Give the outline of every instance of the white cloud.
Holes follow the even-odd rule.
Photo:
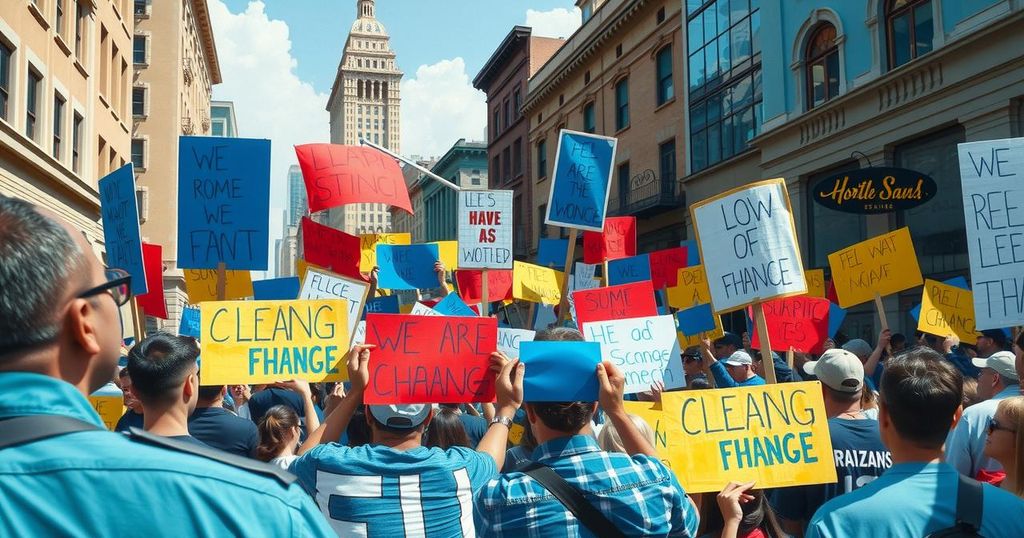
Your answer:
[[[547,11],[538,11],[531,9],[527,9],[525,25],[533,28],[532,35],[541,37],[568,38],[581,26],[581,11],[577,8],[572,8],[557,8]]]
[[[214,87],[214,98],[234,102],[240,137],[272,139],[271,171],[270,266],[274,260],[273,243],[282,233],[282,212],[287,204],[286,176],[289,166],[297,163],[293,147],[297,144],[329,141],[329,116],[325,109],[328,95],[316,92],[312,84],[302,81],[296,74],[297,60],[292,56],[288,25],[283,21],[269,19],[262,1],[251,1],[243,12],[233,14],[221,0],[209,0],[209,7],[223,82]]]
[[[485,95],[473,87],[461,56],[429,65],[421,65],[416,71],[415,78],[407,78],[401,82],[401,149],[403,155],[440,156],[460,138],[471,140],[482,140],[486,126],[486,114]]]

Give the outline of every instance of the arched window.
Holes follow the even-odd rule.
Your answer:
[[[364,95],[363,90],[363,81],[358,79],[357,84],[357,97],[361,99]]]
[[[889,60],[890,69],[894,69],[918,57],[931,51],[934,34],[932,0],[888,0],[886,14],[886,27],[888,40]]]
[[[839,95],[839,54],[835,27],[829,23],[820,23],[811,33],[805,49],[805,75],[807,87],[807,110]]]

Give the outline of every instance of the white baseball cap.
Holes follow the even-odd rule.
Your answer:
[[[1015,365],[1015,358],[1014,354],[1008,351],[1001,351],[993,354],[987,358],[976,358],[972,359],[972,364],[979,368],[989,368],[1001,375],[1015,380],[1019,380]]]
[[[823,384],[836,391],[854,393],[862,389],[864,381],[864,370],[860,359],[852,352],[839,348],[833,348],[824,352],[818,361],[810,361],[804,364],[804,372],[817,377]]]
[[[751,365],[753,362],[751,357],[745,350],[738,350],[722,361],[726,364],[732,366]]]

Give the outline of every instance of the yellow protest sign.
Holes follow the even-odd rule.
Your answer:
[[[675,308],[684,309],[700,304],[711,303],[711,297],[703,265],[696,265],[690,267],[678,269],[677,286],[667,288],[668,305]]]
[[[700,334],[689,336],[677,330],[677,339],[682,350],[688,347],[701,345],[701,336]],[[712,314],[715,321],[715,328],[713,331],[704,333],[703,336],[711,340],[714,340],[723,336],[724,336],[724,328],[721,321],[721,316],[717,314]]]
[[[513,298],[550,305],[559,305],[564,282],[564,273],[559,271],[524,262],[514,261],[513,266]]]
[[[125,413],[126,409],[123,403],[123,397],[119,396],[99,396],[89,395],[88,400],[101,419],[108,430],[114,430],[121,417]]]
[[[836,482],[837,478],[820,382],[802,382],[707,390],[663,393],[663,418],[668,432],[679,440],[680,449],[669,448],[669,460],[685,490],[690,493],[719,491],[731,481],[755,481],[760,489]]]
[[[189,304],[197,304],[207,301],[217,301],[217,271],[204,269],[184,269],[186,291],[189,297]],[[241,270],[227,270],[225,274],[225,300],[241,299],[254,296],[253,288],[250,271]]]
[[[458,245],[457,241],[439,241],[428,244],[437,244],[439,251],[439,260],[444,264],[446,271],[452,271],[458,268]]]
[[[807,284],[807,295],[811,297],[826,298],[826,289],[825,284],[824,269],[809,269],[805,271],[805,277]]]
[[[360,271],[366,273],[370,272],[377,264],[376,249],[376,244],[397,245],[411,245],[411,235],[408,233],[389,233],[387,234],[359,234],[361,252]]]
[[[204,385],[263,383],[292,379],[304,379],[311,382],[340,381],[347,379],[344,358],[350,338],[347,321],[348,313],[347,301],[339,299],[322,300],[205,302],[201,305],[202,341],[203,345],[200,367],[200,382]]]
[[[905,227],[892,232],[877,236],[831,254],[828,257],[834,284],[840,307],[849,308],[873,300],[877,292],[881,297],[922,285],[922,277],[909,229]]]
[[[973,295],[971,291],[928,279],[930,280],[925,280],[918,326],[919,331],[943,337],[954,334],[963,342],[974,342],[980,334],[976,331]]]
[[[682,443],[682,436],[668,430],[669,422],[665,418],[661,404],[652,402],[624,402],[626,412],[644,419],[654,432],[654,447],[660,460],[671,470],[675,471],[673,463],[673,459],[677,460],[685,456],[685,447]]]

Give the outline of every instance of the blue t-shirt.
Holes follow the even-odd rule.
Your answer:
[[[114,432],[126,432],[130,430],[130,428],[134,427],[142,429],[144,426],[144,416],[140,413],[136,413],[133,409],[128,409],[122,416],[117,423]]]
[[[254,393],[248,402],[251,418],[254,423],[258,423],[270,408],[277,405],[284,405],[294,410],[300,419],[300,428],[304,433],[305,417],[305,410],[303,398],[298,394],[290,390],[275,388],[268,388],[261,391]],[[321,408],[313,405],[320,421],[323,422],[323,414]]]
[[[780,517],[794,521],[805,522],[809,521],[817,509],[828,500],[855,490],[873,481],[892,465],[891,452],[881,443],[878,421],[871,419],[850,420],[831,418],[828,423],[838,481],[833,483],[780,488],[771,493],[771,503]]]
[[[252,421],[238,417],[220,407],[210,407],[206,408],[197,408],[189,418],[188,422],[189,432],[195,438],[212,447],[234,454],[245,457],[252,457],[259,442],[259,436],[257,428]]]
[[[459,416],[470,442],[470,447],[475,448],[479,445],[480,441],[484,436],[488,428],[488,422],[484,418],[468,414],[463,412]]]
[[[290,468],[303,486],[314,498],[333,528],[342,536],[363,536],[397,538],[405,536],[474,536],[473,507],[473,494],[497,474],[496,463],[489,455],[464,447],[445,449],[419,447],[405,452],[380,445],[365,445],[353,448],[332,443],[317,446],[293,462]]]

